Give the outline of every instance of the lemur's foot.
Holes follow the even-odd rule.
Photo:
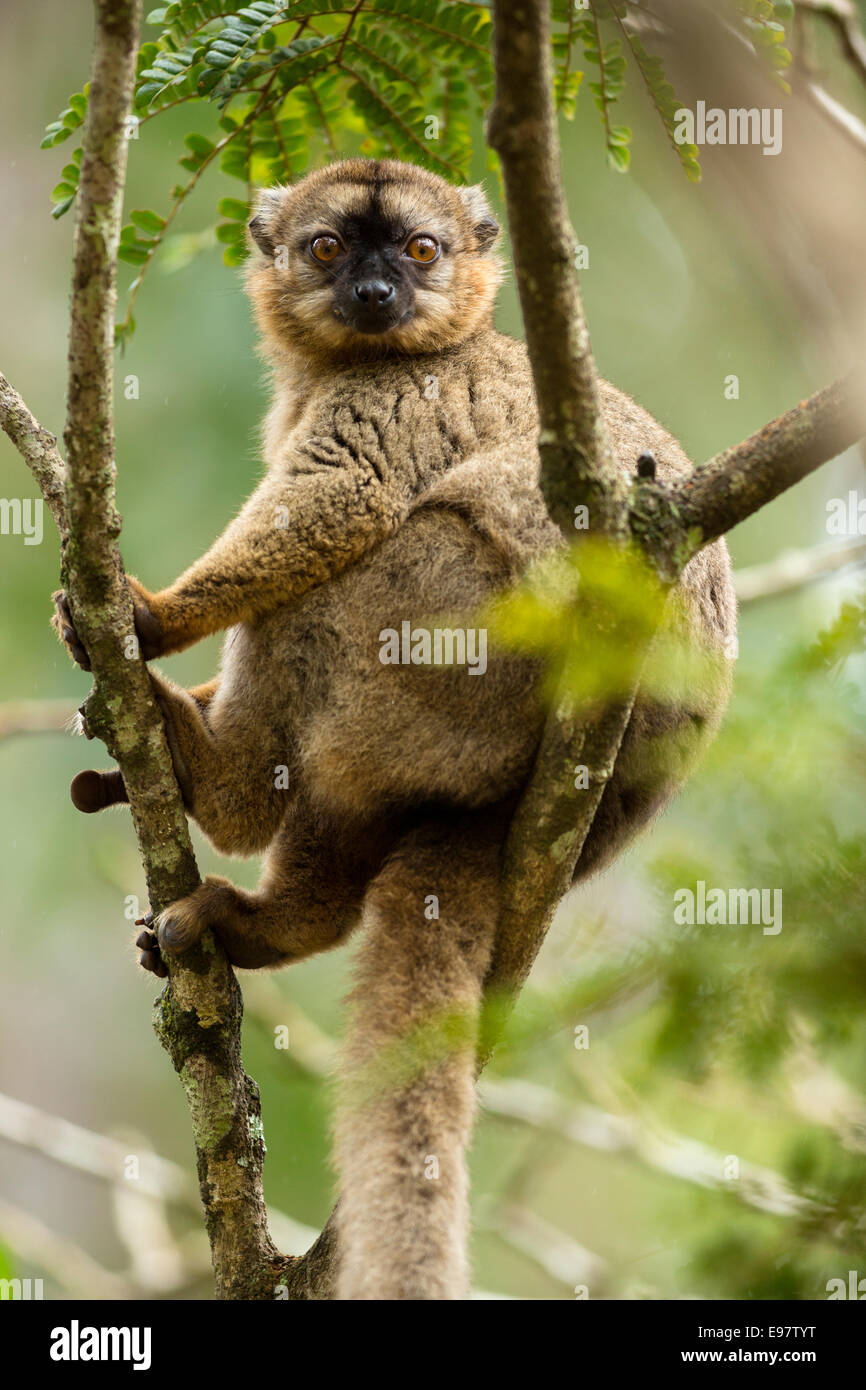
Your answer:
[[[141,653],[145,660],[149,660],[161,654],[163,649],[163,634],[161,624],[153,612],[149,603],[149,596],[137,580],[128,577],[136,633]],[[91,670],[91,663],[86,650],[76,631],[66,591],[58,590],[52,596],[56,610],[50,623],[60,637],[72,658],[80,668],[88,672]]]
[[[235,889],[229,881],[215,876],[209,876],[190,895],[173,903],[157,917],[155,924],[159,945],[165,953],[171,956],[181,955],[196,944],[205,930],[210,927],[218,936],[220,920],[235,905],[237,897]]]
[[[169,971],[161,957],[157,935],[152,928],[154,921],[154,915],[152,911],[148,911],[143,918],[136,920],[136,925],[142,925],[146,928],[138,936],[135,944],[141,953],[139,962],[144,970],[161,978],[167,977]]]
[[[81,669],[89,672],[91,668],[89,657],[77,634],[69,605],[67,593],[63,590],[58,590],[52,596],[56,608],[50,623],[60,637],[72,658]]]

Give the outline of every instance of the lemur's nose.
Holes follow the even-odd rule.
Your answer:
[[[367,280],[357,283],[354,288],[354,297],[370,310],[375,312],[389,305],[395,296],[394,286],[383,281],[377,280]]]

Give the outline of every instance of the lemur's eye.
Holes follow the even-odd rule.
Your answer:
[[[342,252],[342,246],[336,237],[327,234],[317,236],[312,242],[310,247],[312,254],[319,262],[326,263],[333,261]]]
[[[406,247],[404,254],[415,261],[423,263],[429,263],[437,259],[440,250],[439,243],[430,235],[420,235],[412,238]]]

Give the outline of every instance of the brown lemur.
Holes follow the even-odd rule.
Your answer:
[[[532,561],[564,543],[541,498],[532,376],[524,347],[491,326],[501,267],[494,250],[498,229],[480,187],[455,188],[427,171],[398,162],[351,159],[264,193],[249,228],[253,245],[246,280],[274,378],[274,399],[264,427],[265,478],[214,546],[169,587],[152,593],[130,578],[141,650],[147,659],[177,652],[216,630],[228,629],[219,676],[190,692],[153,673],[186,809],[217,849],[232,856],[266,852],[260,887],[252,894],[212,876],[138,938],[144,968],[165,974],[161,953],[181,954],[210,926],[237,967],[279,966],[341,943],[360,922],[363,932],[337,1115],[339,1298],[460,1298],[468,1294],[466,1148],[475,1104],[472,1026],[461,1031],[456,1047],[369,1086],[370,1070],[408,1036],[454,1012],[475,1020],[498,918],[500,855],[511,811],[533,761],[544,716],[535,661],[493,651],[486,668],[382,662],[383,633],[434,629],[438,614],[474,627],[484,602],[515,584]],[[729,690],[725,676],[694,688],[686,709],[639,699],[576,872],[579,879],[601,868],[672,797],[720,720]],[[726,547],[718,541],[687,565],[669,618],[690,645],[723,655],[735,632],[735,606]],[[602,381],[603,411],[616,456],[630,475],[641,452],[652,451],[662,480],[692,469],[678,442],[629,396]],[[120,774],[88,772],[72,784],[76,805],[92,811],[126,798]],[[54,621],[74,657],[88,666],[63,594]]]

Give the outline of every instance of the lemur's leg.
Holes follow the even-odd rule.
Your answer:
[[[247,970],[283,964],[335,946],[358,923],[365,890],[393,838],[386,825],[345,831],[314,812],[301,793],[291,805],[266,858],[261,883],[255,893],[249,893],[216,876],[209,877],[191,895],[171,905],[137,941],[144,954],[156,959],[141,959],[144,967],[153,970],[159,959],[157,944],[168,954],[177,955],[190,948],[208,926],[217,935],[232,963]]]
[[[85,813],[94,813],[113,805],[129,803],[127,794],[119,768],[107,772],[92,770],[83,771],[74,778],[70,789],[71,797],[76,808]],[[216,692],[220,678],[214,677],[211,681],[189,690],[188,694],[204,714]],[[151,679],[156,684],[155,673],[151,672]],[[84,713],[83,706],[81,712],[83,719]]]
[[[504,831],[495,814],[487,810],[427,822],[403,838],[371,885],[364,902],[365,939],[361,949],[337,1111],[336,1154],[342,1193],[337,1211],[340,1258],[338,1299],[458,1299],[468,1297],[468,1185],[465,1156],[475,1109],[475,1057],[482,984],[491,954],[499,903],[499,860]]]
[[[267,747],[262,733],[239,717],[213,728],[208,713],[218,688],[218,678],[188,692],[152,670],[150,675],[155,697],[162,711],[170,752],[187,811],[221,853],[246,855],[265,849],[273,838],[294,792],[294,776],[286,776],[283,749]],[[120,772],[103,773],[91,771],[79,774],[72,783],[71,796],[77,808],[90,812],[127,800]]]
[[[271,842],[296,791],[296,771],[285,766],[291,751],[282,745],[279,730],[263,730],[256,722],[255,711],[215,709],[215,681],[205,703],[200,703],[196,692],[189,692],[151,670],[154,693],[163,714],[170,750],[187,811],[220,853],[247,855],[264,850]]]

